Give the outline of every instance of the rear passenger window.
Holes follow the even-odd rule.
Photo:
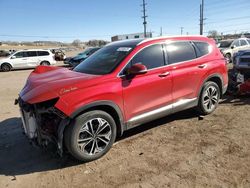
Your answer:
[[[45,56],[49,55],[49,52],[45,51],[38,51],[37,54],[38,52],[38,56]]]
[[[196,47],[197,58],[198,57],[199,57],[209,54],[209,44],[205,42],[194,42],[194,43]]]
[[[163,53],[162,46],[161,44],[158,44],[154,45],[147,47],[134,56],[134,57],[131,61],[131,65],[138,63],[142,63],[144,65],[149,69],[151,69],[159,67],[164,66],[164,57]]]
[[[196,54],[195,53],[194,48],[190,42],[174,42],[170,44],[168,44],[167,43],[166,48],[168,59],[169,64],[177,63],[179,62],[188,61],[196,58]]]
[[[243,46],[247,45],[247,42],[244,40],[240,40],[241,46]]]
[[[28,57],[33,57],[37,56],[37,55],[36,51],[28,51],[26,52]]]

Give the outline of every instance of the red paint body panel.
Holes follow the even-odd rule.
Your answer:
[[[63,68],[48,67],[40,66],[33,71],[29,77],[25,86],[19,96],[27,103],[33,104],[49,100],[55,98],[60,98],[54,106],[69,116],[77,110],[86,105],[96,101],[106,100],[111,101],[119,107],[126,122],[133,117],[169,104],[184,98],[191,99],[197,97],[204,81],[211,75],[218,74],[223,80],[223,86],[226,86],[228,81],[225,63],[222,56],[212,40],[207,38],[198,36],[194,37],[169,37],[145,41],[137,45],[133,51],[122,61],[112,73],[105,75],[90,75],[76,72]],[[205,41],[212,45],[213,49],[211,53],[203,57],[194,60],[188,63],[183,63],[166,66],[149,71],[145,74],[135,76],[133,79],[120,78],[118,75],[122,69],[136,53],[146,46],[157,43],[163,43],[167,41],[174,41],[176,40],[190,40]],[[163,78],[158,75],[165,72],[170,72],[169,76]],[[199,68],[198,66],[205,63],[207,66],[204,68]]]

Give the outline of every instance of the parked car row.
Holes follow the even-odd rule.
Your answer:
[[[50,50],[55,56],[55,60],[58,61],[62,61],[67,58],[66,57],[66,56],[64,52],[60,49],[50,49]]]
[[[4,72],[16,69],[32,68],[37,66],[40,65],[55,65],[57,60],[58,61],[64,61],[64,63],[69,65],[73,67],[77,66],[78,64],[86,59],[95,52],[101,48],[98,47],[94,47],[96,48],[88,48],[81,53],[74,57],[69,57],[67,58],[65,54],[62,50],[58,49],[48,49],[46,50],[42,49],[38,49],[20,50],[16,52],[12,53],[12,54],[6,51],[3,52],[7,57],[0,59],[0,70],[4,71]]]
[[[234,54],[241,50],[250,50],[250,39],[248,38],[238,38],[240,39],[230,40],[224,40],[220,42],[218,46],[220,49],[222,53],[225,57],[228,63],[232,62]]]
[[[14,50],[0,50],[0,57],[4,57],[8,56],[16,51]]]
[[[96,52],[96,51],[100,49],[100,47],[92,47],[88,48],[74,57],[69,57],[64,60],[64,64],[70,65],[70,66],[74,67],[76,66],[86,59],[91,55]]]

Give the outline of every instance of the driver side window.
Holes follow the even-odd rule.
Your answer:
[[[24,52],[19,52],[14,55],[16,58],[20,58],[27,57],[26,53]]]
[[[143,49],[133,57],[133,59],[129,62],[130,66],[131,66],[137,63],[140,63],[144,65],[149,69],[157,68],[165,65],[164,60],[164,56],[162,46],[161,44],[157,44],[150,46]]]

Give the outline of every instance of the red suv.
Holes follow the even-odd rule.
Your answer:
[[[204,115],[211,113],[216,109],[220,98],[226,91],[228,83],[227,70],[225,61],[214,41],[203,36],[187,36],[185,37],[164,37],[152,39],[141,39],[129,40],[111,43],[98,51],[72,70],[59,67],[39,66],[30,75],[25,86],[20,93],[18,102],[20,106],[24,130],[28,137],[40,145],[46,145],[51,142],[56,142],[60,155],[65,150],[69,151],[76,159],[86,162],[97,159],[104,155],[111,147],[117,136],[121,136],[126,130],[161,117],[186,109],[195,107]]]

